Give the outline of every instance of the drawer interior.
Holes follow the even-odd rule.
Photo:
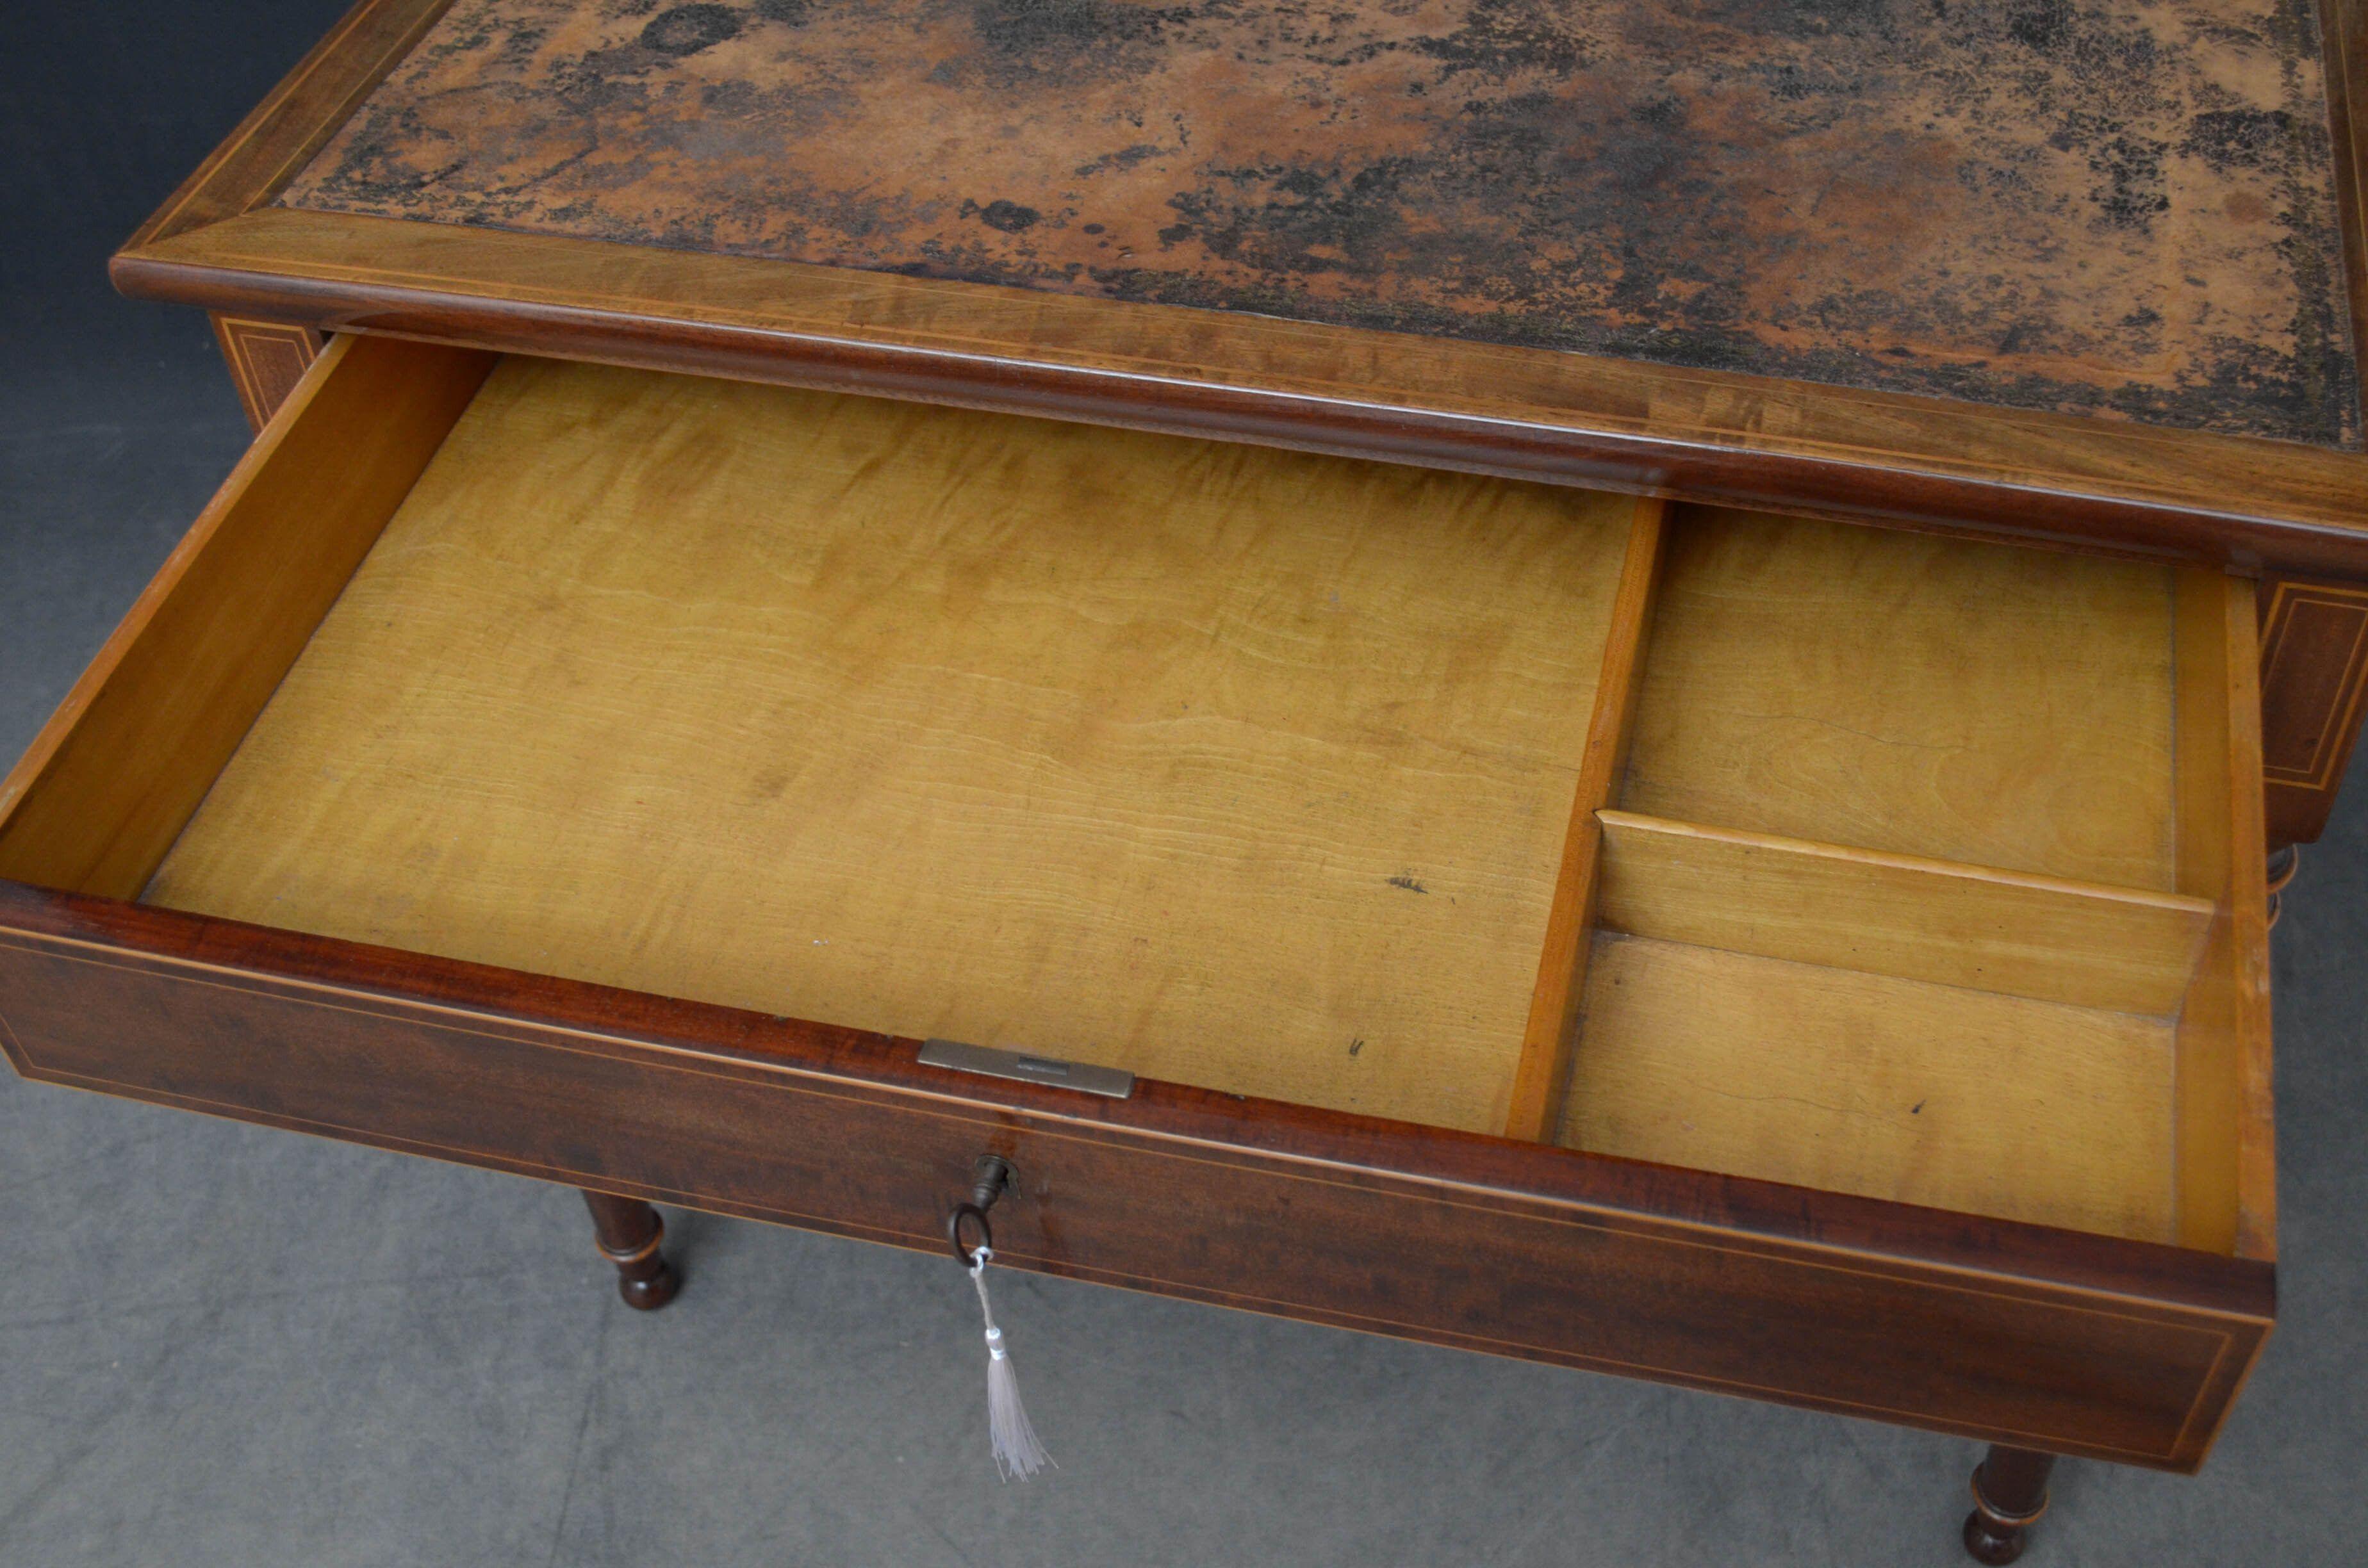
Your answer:
[[[1024,1049],[1226,1091],[2223,1252],[2267,1248],[2267,1064],[2250,585],[2204,573],[894,402],[352,339],[325,357],[0,795],[0,876],[317,934],[867,1028]]]
[[[1630,510],[1615,498],[899,403],[540,359],[497,367],[317,632],[147,891],[160,903],[744,1007],[1124,1065],[1146,1075],[1478,1130],[1503,1116]]]

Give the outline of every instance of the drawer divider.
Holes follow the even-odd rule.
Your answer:
[[[1529,1142],[1554,1139],[1560,1128],[1599,892],[1602,833],[1596,812],[1611,804],[1625,764],[1637,704],[1668,520],[1668,503],[1645,496],[1635,504],[1627,550],[1613,603],[1590,723],[1576,784],[1573,808],[1520,1053],[1513,1078],[1504,1135]]]
[[[2212,899],[2100,884],[1685,822],[1608,809],[1599,814],[1605,835],[1599,881],[1599,920],[1605,931],[2083,1006],[2168,1018],[2179,1013],[2215,910]]]

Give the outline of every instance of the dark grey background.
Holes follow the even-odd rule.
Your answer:
[[[945,1260],[693,1215],[670,1218],[690,1283],[674,1307],[643,1318],[617,1302],[573,1194],[524,1181],[23,1084],[0,1072],[0,1563],[42,1568],[128,1564],[844,1564],[1952,1563],[1971,1443],[1042,1279],[1005,1277],[1000,1300],[1032,1411],[1064,1469],[1031,1486],[998,1484],[983,1451],[983,1358],[967,1287]],[[10,6],[0,59],[0,756],[20,750],[235,458],[247,434],[200,315],[114,298],[104,257],[339,13],[335,0],[200,0]],[[2283,1323],[2205,1474],[2187,1480],[2094,1464],[2067,1465],[2030,1562],[2051,1564],[2359,1563],[2368,1531],[2368,1044],[2360,954],[2368,939],[2368,788],[2305,864],[2277,937]]]

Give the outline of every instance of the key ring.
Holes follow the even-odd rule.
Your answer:
[[[993,1248],[991,1225],[985,1209],[976,1203],[965,1202],[957,1206],[950,1214],[947,1223],[947,1233],[955,1257],[967,1269],[977,1269],[981,1256],[991,1256]],[[965,1247],[962,1237],[963,1221],[967,1219],[975,1220],[979,1243],[975,1252]]]
[[[973,1165],[973,1189],[969,1200],[956,1206],[948,1217],[945,1229],[954,1256],[964,1267],[974,1272],[993,1251],[992,1229],[986,1211],[1013,1183],[1011,1165],[1001,1156],[983,1153]],[[976,1249],[966,1247],[962,1237],[964,1219],[974,1220],[979,1239]]]

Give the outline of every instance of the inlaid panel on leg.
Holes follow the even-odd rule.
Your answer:
[[[2265,585],[2261,641],[2261,712],[2266,815],[2270,847],[2317,841],[2324,828],[2368,702],[2368,586],[2279,578]]]
[[[323,349],[323,335],[304,326],[215,315],[211,319],[251,427],[260,431]]]

